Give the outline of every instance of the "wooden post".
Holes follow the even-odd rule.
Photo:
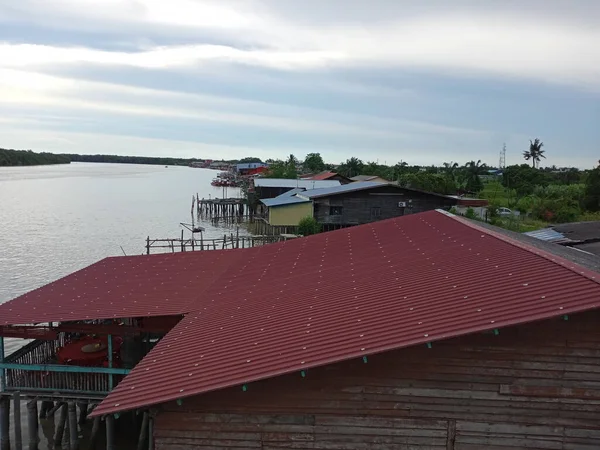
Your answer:
[[[149,433],[148,432],[149,413],[146,410],[143,414],[143,418],[141,427],[138,441],[137,450],[144,450],[146,446],[146,441]]]
[[[68,410],[69,432],[69,436],[70,450],[78,450],[78,436],[77,413],[76,406],[75,402],[72,401],[68,403]]]
[[[9,436],[10,428],[10,401],[9,397],[2,397],[0,400],[0,450],[10,450],[10,434]]]
[[[0,369],[0,391],[4,392],[6,388],[6,373],[5,369]],[[0,362],[4,363],[5,355],[4,342],[4,338],[0,336]]]
[[[106,427],[106,450],[115,450],[115,436],[114,431],[115,425],[114,420],[115,420],[113,415],[109,415],[105,417]]]
[[[91,434],[90,436],[88,450],[95,450],[96,445],[100,428],[101,417],[98,416],[94,418]]]
[[[149,441],[148,450],[153,450],[155,449],[155,445],[153,432],[154,428],[154,418],[150,416],[149,420],[148,429],[148,437]]]
[[[86,402],[80,402],[79,405],[79,417],[78,421],[79,425],[84,425],[87,419],[88,409],[88,403]]]
[[[67,419],[67,407],[65,403],[61,403],[59,408],[60,412],[59,419],[55,433],[54,440],[54,447],[61,447],[62,445],[63,435]]]
[[[13,406],[14,426],[15,446],[16,450],[22,450],[23,446],[22,440],[21,417],[21,408],[20,410],[21,402],[20,393],[16,391],[13,395]]]
[[[41,404],[39,416],[40,419],[46,419],[49,415],[54,413],[54,402],[52,401],[45,400],[41,402]]]
[[[185,251],[184,242],[184,231],[182,228],[181,233],[181,252],[183,252]]]
[[[38,408],[37,400],[33,399],[27,403],[28,429],[29,441],[28,446],[29,450],[38,450],[39,442]]]
[[[113,346],[112,335],[109,334],[107,338],[108,342],[108,364],[109,368],[113,368]],[[109,380],[109,391],[112,391],[113,387],[113,374],[108,374]]]

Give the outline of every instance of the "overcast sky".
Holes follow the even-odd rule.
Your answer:
[[[252,156],[284,158],[291,152],[301,159],[309,152],[320,152],[327,162],[339,163],[351,156],[392,164],[401,160],[417,164],[440,164],[444,161],[480,160],[496,165],[501,147],[506,142],[508,163],[520,163],[530,138],[540,137],[545,144],[548,164],[592,167],[600,157],[600,0],[165,0],[0,0],[0,147],[29,148],[39,151],[217,158]]]

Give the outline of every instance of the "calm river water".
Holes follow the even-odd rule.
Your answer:
[[[106,257],[122,255],[121,246],[127,255],[143,254],[147,235],[156,238],[181,237],[180,222],[191,223],[192,195],[197,193],[202,197],[223,197],[223,190],[209,185],[217,171],[184,167],[88,163],[73,163],[69,165],[0,168],[0,304]],[[46,448],[54,424],[47,423],[40,428],[41,448]],[[201,223],[206,228],[205,237],[221,237],[227,229],[215,227],[208,223]],[[19,344],[7,339],[7,354]],[[27,443],[26,418],[23,418],[23,440]],[[236,189],[229,189],[226,196],[233,197],[240,195]],[[189,238],[190,232],[185,229],[185,236]]]

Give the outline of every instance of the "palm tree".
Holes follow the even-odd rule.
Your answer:
[[[544,154],[545,151],[542,148],[544,144],[540,140],[539,138],[535,138],[532,142],[530,139],[530,145],[529,150],[523,152],[523,155],[526,161],[532,160],[532,166],[534,169],[538,165],[541,158],[546,158]]]
[[[363,170],[364,164],[361,160],[355,157],[352,157],[345,162],[341,164],[339,169],[339,173],[350,178],[359,175],[362,170]]]
[[[487,165],[481,163],[481,160],[476,161],[471,161],[464,165],[464,181],[466,185],[466,190],[473,192],[480,192],[483,188],[483,184],[479,176],[486,172]]]

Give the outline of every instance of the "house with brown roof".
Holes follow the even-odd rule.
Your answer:
[[[378,176],[370,175],[358,175],[351,178],[353,182],[370,182],[387,183],[385,184],[390,183],[390,181]]]
[[[324,171],[317,174],[311,174],[305,175],[301,177],[302,179],[319,180],[336,180],[340,182],[340,184],[347,184],[353,181],[349,178],[338,173],[329,171]]]
[[[50,332],[56,333],[60,343],[64,329],[42,324],[129,317],[176,317],[178,321],[134,368],[118,377],[105,366],[93,376],[114,376],[108,392],[87,393],[86,400],[95,406],[89,417],[104,418],[109,445],[113,445],[115,420],[131,421],[135,411],[142,413],[141,434],[157,449],[206,448],[409,448],[418,449],[597,448],[600,444],[599,344],[600,268],[597,257],[550,245],[530,237],[471,222],[442,211],[430,211],[250,249],[109,258],[0,306],[1,335],[38,334],[46,346],[16,364],[9,354],[1,364],[4,384],[0,406],[0,431],[6,434],[7,400],[17,389],[21,398],[74,402],[83,400],[83,392],[46,375],[44,391],[27,386],[40,380],[26,373],[71,373],[81,378],[90,368],[34,360],[57,352]],[[135,333],[144,324],[89,327],[112,336]]]

